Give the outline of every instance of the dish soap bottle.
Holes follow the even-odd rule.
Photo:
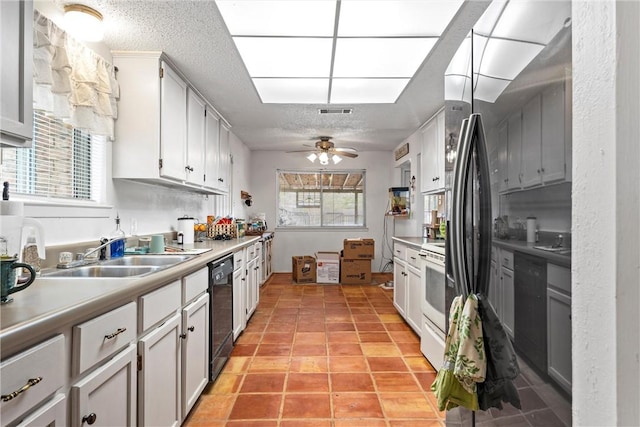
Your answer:
[[[116,224],[116,228],[111,234],[110,239],[120,239],[113,242],[109,245],[111,258],[118,258],[124,256],[125,242],[124,238],[126,234],[121,230],[119,214],[118,213],[115,220]]]

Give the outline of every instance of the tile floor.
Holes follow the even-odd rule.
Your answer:
[[[397,313],[392,303],[393,291],[383,289],[376,285],[293,285],[290,274],[275,274],[261,289],[259,306],[245,330],[238,339],[230,359],[217,380],[206,389],[184,424],[189,427],[201,426],[286,427],[421,427],[468,424],[465,414],[446,414],[437,410],[435,399],[429,388],[435,377],[435,370],[421,354],[419,338]],[[513,412],[502,411],[498,414],[484,414],[477,425],[508,425],[508,416],[517,416],[517,425],[537,425],[513,407]],[[392,277],[374,274],[374,282],[382,283]]]

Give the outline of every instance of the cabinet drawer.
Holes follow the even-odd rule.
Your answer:
[[[67,425],[66,419],[67,405],[66,396],[60,393],[40,408],[21,421],[16,427],[38,427],[42,426],[53,427],[61,427]]]
[[[513,252],[507,251],[503,249],[501,249],[500,254],[501,266],[508,269],[513,270],[514,268],[514,259]]]
[[[401,258],[399,259],[405,260],[407,247],[404,245],[400,243],[394,243],[394,257]]]
[[[259,257],[261,256],[262,252],[262,242],[256,242],[254,245],[254,257],[260,258]]]
[[[79,325],[73,327],[73,345],[72,368],[74,374],[80,374],[98,363],[105,358],[113,354],[136,339],[136,303],[132,302]]]
[[[238,251],[234,253],[233,258],[234,266],[234,270],[239,270],[237,269],[243,268],[243,265],[245,261],[245,250],[243,249]]]
[[[547,282],[549,287],[556,288],[564,292],[569,295],[571,295],[571,273],[570,269],[553,264],[549,263],[547,265]]]
[[[208,266],[200,270],[189,275],[183,278],[182,289],[182,304],[185,304],[192,300],[203,292],[207,291],[208,283],[208,275],[209,271]]]
[[[416,250],[412,248],[407,247],[406,250],[406,259],[409,265],[410,265],[418,269],[420,269],[420,260],[419,251]]]
[[[140,305],[141,333],[159,322],[177,310],[181,304],[181,281],[178,280],[155,291],[140,297]]]
[[[18,393],[10,400],[0,402],[0,412],[3,425],[9,424],[17,418],[36,406],[53,394],[64,385],[67,370],[65,368],[65,341],[63,335],[59,335],[0,363],[0,389],[3,397]]]
[[[246,260],[249,261],[255,257],[255,246],[253,245],[246,247],[247,255],[247,256]]]

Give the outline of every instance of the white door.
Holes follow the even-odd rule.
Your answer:
[[[109,427],[114,426],[136,426],[136,358],[135,343],[116,355],[107,363],[71,387],[71,426],[80,427],[90,424],[94,427],[101,426]]]
[[[407,295],[406,290],[406,267],[404,263],[400,261],[396,258],[394,258],[394,305],[398,311],[401,316],[406,318],[406,312],[405,314],[406,304],[406,299]]]
[[[565,96],[563,84],[558,84],[543,92],[542,97],[542,160],[543,180],[545,183],[565,179]]]
[[[219,143],[219,120],[213,112],[207,111],[205,122],[205,186],[209,188],[217,188],[218,180],[218,169],[220,144]]]
[[[503,267],[502,272],[502,322],[507,332],[513,340],[514,337],[514,281],[513,270],[507,269]]]
[[[142,368],[139,373],[138,379],[139,403],[140,410],[138,415],[138,421],[141,426],[179,426],[181,422],[180,406],[181,346],[181,315],[177,312],[157,328],[138,341],[138,351],[141,358]]]
[[[230,174],[230,152],[229,129],[224,124],[220,124],[220,136],[219,141],[220,147],[219,151],[218,168],[217,188],[222,191],[229,191],[230,179],[229,172]]]
[[[522,130],[522,116],[521,111],[519,111],[509,117],[508,124],[508,140],[507,163],[507,189],[521,188],[521,174]]]
[[[209,363],[209,295],[206,293],[182,310],[182,327],[183,331],[182,348],[182,419],[186,417],[208,382]]]
[[[521,165],[522,179],[522,187],[529,187],[541,184],[542,180],[541,159],[541,134],[542,130],[541,119],[541,98],[538,94],[523,107],[522,120],[522,161]]]
[[[245,271],[242,267],[235,270],[233,274],[233,331],[234,339],[235,341],[246,326],[247,314],[246,305],[247,298],[245,293],[246,285]]]
[[[51,427],[63,427],[67,426],[67,402],[65,394],[58,394],[43,406],[22,420],[16,427],[38,427],[42,426]]]
[[[247,265],[247,319],[251,317],[256,308],[257,304],[257,279],[256,258],[252,258]]]
[[[432,120],[427,124],[422,132],[422,156],[421,191],[424,192],[432,191],[438,187],[437,183],[438,165],[437,158],[438,154],[437,145],[438,128],[436,120]]]
[[[187,98],[187,84],[170,67],[167,63],[162,62],[161,97],[161,125],[160,158],[162,159],[161,176],[181,180],[185,180],[186,150]]]
[[[205,113],[206,103],[194,92],[188,89],[187,120],[187,154],[186,171],[187,181],[193,184],[200,185],[204,185],[205,175]]]
[[[423,289],[420,271],[409,265],[407,268],[407,304],[406,309],[407,313],[407,321],[417,334],[421,336],[422,318],[422,299],[424,298],[422,290]]]

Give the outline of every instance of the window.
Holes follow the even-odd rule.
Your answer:
[[[103,197],[105,177],[105,136],[92,136],[89,132],[71,127],[61,120],[37,110],[34,113],[34,136],[31,148],[2,148],[2,180],[10,182],[10,193],[24,195],[68,200],[101,201]]]
[[[279,210],[278,227],[362,227],[366,226],[364,189],[365,187],[365,170],[299,171],[286,171],[278,170],[278,204]]]

